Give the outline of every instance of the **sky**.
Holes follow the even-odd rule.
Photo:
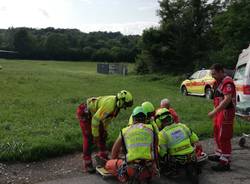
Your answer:
[[[82,32],[103,31],[110,31],[112,32],[119,31],[126,35],[133,34],[142,34],[143,29],[159,25],[159,17],[156,12],[159,8],[158,0],[0,0],[0,28],[17,27],[21,27],[44,28],[48,27],[61,28],[75,28],[81,30]]]

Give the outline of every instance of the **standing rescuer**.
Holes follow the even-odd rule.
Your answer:
[[[208,117],[213,118],[214,126],[214,137],[217,147],[214,155],[210,155],[208,158],[209,160],[219,162],[218,165],[212,166],[212,169],[216,171],[225,171],[230,170],[230,164],[231,160],[230,160],[232,148],[231,147],[231,139],[233,135],[233,125],[235,114],[236,92],[235,86],[233,81],[231,77],[224,75],[224,70],[222,64],[215,64],[211,66],[211,75],[216,81],[214,85],[214,109],[208,113]]]
[[[94,142],[97,146],[99,150],[97,156],[103,159],[107,159],[108,154],[106,149],[107,127],[111,120],[117,116],[120,110],[120,109],[130,107],[133,105],[133,98],[130,92],[126,91],[127,90],[123,90],[116,95],[110,96],[91,97],[87,99],[87,103],[81,103],[77,109],[77,116],[79,120],[82,132],[83,138],[83,166],[84,172],[88,172],[90,173],[95,171],[92,164],[91,154],[92,152],[91,146]]]

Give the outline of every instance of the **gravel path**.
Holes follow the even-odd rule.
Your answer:
[[[94,184],[117,183],[114,179],[103,180],[99,175],[95,174],[90,175],[88,174],[84,174],[81,172],[82,168],[81,153],[74,153],[76,154],[67,155],[62,157],[50,159],[45,161],[40,162],[24,163],[0,163],[0,184],[36,184],[34,183],[43,184],[80,184],[89,183]],[[250,184],[250,147],[242,148],[238,147],[238,142],[239,138],[233,138],[233,158],[232,162],[231,171],[222,173],[213,172],[210,168],[213,163],[207,161],[204,166],[202,173],[200,176],[200,183],[205,184],[213,184],[217,183],[224,184]],[[170,184],[179,183],[190,183],[183,175],[177,179],[171,180],[163,176],[159,178],[154,179],[154,183],[166,183]],[[206,153],[213,153],[213,139],[209,139],[201,142]],[[247,144],[249,145],[250,140],[247,140]]]

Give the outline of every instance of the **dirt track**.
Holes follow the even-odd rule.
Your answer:
[[[0,184],[29,184],[33,183],[46,184],[64,184],[68,183],[75,184],[92,183],[92,184],[96,183],[100,184],[105,183],[116,183],[115,180],[104,180],[99,176],[95,174],[91,175],[81,173],[81,153],[75,153],[75,154],[63,156],[63,157],[56,158],[41,162],[27,163],[16,163],[14,164],[0,163]],[[200,183],[205,184],[219,183],[222,184],[250,184],[250,147],[242,148],[238,147],[238,138],[233,139],[233,159],[231,167],[232,171],[222,173],[218,173],[211,171],[210,167],[214,163],[208,162],[204,165],[202,173],[200,176]],[[154,179],[154,183],[170,183],[168,184],[177,183],[189,183],[185,177],[186,176],[181,176],[180,178],[173,180],[168,179],[164,177]],[[213,142],[210,138],[209,140],[203,141],[202,142],[205,152],[212,153],[213,149]],[[250,145],[250,140],[247,140],[248,145]]]

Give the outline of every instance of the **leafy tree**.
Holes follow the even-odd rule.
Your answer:
[[[68,48],[68,41],[66,36],[62,34],[59,34],[53,33],[49,35],[46,41],[45,46],[46,49],[48,54],[49,54],[51,58],[62,59],[64,54],[63,54]]]
[[[206,0],[160,0],[160,10],[157,12],[161,19],[159,28],[151,28],[143,32],[142,39],[142,54],[147,54],[146,58],[151,58],[150,65],[150,71],[155,72],[168,73],[166,72],[177,73],[188,72],[200,67],[208,64],[209,52],[207,51],[210,43],[208,39],[211,32],[210,32],[212,25],[212,19],[218,11],[217,4],[208,4]]]
[[[93,55],[96,51],[97,50],[91,47],[87,47],[89,46],[85,47],[82,49],[82,59],[87,59],[85,60],[89,59],[94,58]]]
[[[220,62],[229,67],[234,68],[238,58],[239,53],[244,49],[247,48],[250,42],[250,13],[249,15],[250,9],[250,1],[246,0],[233,0],[228,2],[226,10],[222,12],[214,18],[214,23],[213,29],[215,36],[217,45],[216,43],[215,49],[211,50],[211,60],[218,62]]]
[[[18,28],[0,29],[0,38],[2,38],[0,44],[0,49],[19,51],[22,54],[14,56],[17,58],[19,57],[29,59],[47,59],[70,60],[86,60],[107,61],[114,61],[119,62],[123,61],[128,62],[133,62],[139,50],[137,46],[137,40],[141,37],[137,35],[133,36],[134,35],[126,36],[123,35],[119,32],[99,32],[83,33],[76,29],[56,29],[52,27],[49,27],[44,29],[22,28]],[[119,47],[119,52],[115,54],[111,52],[113,47]]]
[[[135,66],[135,72],[138,74],[147,74],[151,72],[150,69],[150,64],[152,60],[151,56],[149,55],[151,54],[145,53],[143,53],[147,51],[145,51],[141,53],[142,54],[137,55]]]
[[[31,35],[29,34],[27,30],[23,29],[21,29],[17,31],[14,36],[14,46],[15,50],[19,52],[23,58],[24,56],[25,58],[30,56],[32,52],[32,48],[33,42]]]
[[[92,55],[93,60],[99,61],[108,62],[112,61],[112,58],[110,53],[108,49],[104,48],[102,48],[98,50],[93,54],[93,57]]]

